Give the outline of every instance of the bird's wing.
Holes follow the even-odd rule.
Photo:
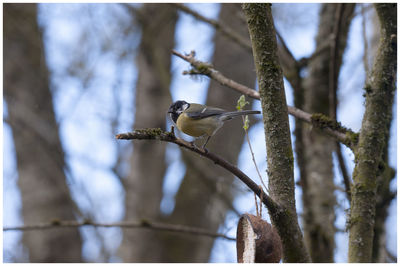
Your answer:
[[[226,112],[225,110],[213,107],[206,107],[196,112],[194,112],[186,113],[187,116],[193,119],[200,119],[212,116],[220,115]]]

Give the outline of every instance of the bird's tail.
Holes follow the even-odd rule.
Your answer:
[[[249,110],[245,110],[247,111],[239,111],[227,112],[222,115],[224,121],[225,120],[229,120],[233,118],[238,116],[242,116],[252,114],[261,114],[261,112],[259,111]]]

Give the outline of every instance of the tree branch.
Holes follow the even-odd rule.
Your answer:
[[[222,238],[235,241],[237,239],[218,233],[214,233],[202,228],[190,227],[191,226],[182,225],[170,224],[154,222],[144,219],[139,221],[125,221],[113,223],[103,223],[95,222],[88,220],[80,222],[76,221],[67,221],[55,220],[51,222],[31,225],[27,225],[11,227],[4,227],[2,231],[18,231],[41,230],[59,228],[72,228],[85,226],[102,227],[107,227],[140,228],[145,228],[157,230],[198,235],[216,238]]]
[[[381,35],[380,42],[372,72],[371,78],[367,83],[365,87],[365,111],[360,132],[359,140],[356,150],[355,165],[353,178],[354,184],[352,187],[352,198],[349,222],[349,262],[371,262],[372,254],[374,221],[376,210],[377,176],[379,175],[385,146],[387,147],[387,138],[385,138],[389,133],[389,128],[396,85],[397,57],[397,3],[391,3],[389,4],[374,4],[379,19]]]
[[[339,123],[321,114],[310,114],[295,107],[287,106],[288,113],[305,122],[310,123],[315,127],[320,129],[343,144],[352,149],[357,144],[358,138],[358,134],[344,127]],[[195,52],[193,51],[188,55],[184,55],[172,49],[172,54],[177,56],[190,63],[193,69],[188,71],[183,72],[183,74],[196,75],[204,75],[215,80],[221,84],[237,91],[249,97],[260,100],[260,95],[258,91],[238,83],[233,80],[226,77],[221,73],[215,69],[209,64],[195,59]]]
[[[279,58],[281,63],[284,67],[283,71],[286,72],[295,71],[298,73],[300,68],[299,66],[299,62],[297,61],[284,40],[280,33],[278,31],[276,32],[278,43],[278,52]],[[292,75],[290,74],[289,74],[284,76],[288,78],[288,81]],[[287,71],[284,70],[286,69]]]
[[[333,30],[333,38],[331,42],[329,74],[329,112],[331,120],[337,120],[337,101],[338,79],[339,57],[340,57],[339,53],[341,38],[341,30],[345,20],[344,16],[345,4],[339,3],[337,8],[335,16],[335,24]],[[338,159],[339,165],[341,171],[344,184],[345,185],[346,195],[350,203],[351,201],[351,191],[350,193],[351,183],[350,179],[344,160],[341,148],[340,143],[336,141],[335,146],[335,151]]]
[[[309,62],[317,57],[323,52],[331,46],[332,40],[335,37],[333,33],[329,38],[327,38],[319,48],[320,49],[315,50],[311,56],[302,58],[299,61],[298,59],[299,64],[299,68],[300,66],[301,68],[307,65]],[[347,21],[351,21],[352,19],[360,14],[360,12],[353,13],[353,14],[347,18]],[[373,6],[372,3],[365,8],[366,11],[370,10]]]
[[[330,37],[325,40],[313,54],[309,57],[305,57],[300,59],[299,62],[299,67],[305,67],[309,62],[317,57],[323,52],[330,47],[333,37],[334,39],[333,33]]]
[[[329,77],[329,109],[330,117],[334,120],[336,120],[337,94],[338,75],[339,53],[340,36],[341,24],[343,19],[344,7],[344,3],[338,4],[335,16],[335,23],[333,31],[333,35],[334,37],[331,43],[330,50],[330,54]]]
[[[212,26],[217,30],[218,30],[227,37],[236,42],[247,50],[251,53],[252,51],[251,43],[248,39],[244,38],[238,34],[232,29],[218,21],[204,17],[204,16],[182,4],[176,3],[170,3],[174,6],[181,11],[193,16],[195,18],[208,24]],[[276,32],[281,45],[279,45],[279,56],[282,61],[282,65],[284,65],[284,72],[285,76],[294,87],[298,86],[294,86],[294,82],[299,80],[298,75],[299,70],[301,66],[305,66],[307,59],[302,59],[302,61],[298,62],[290,51],[280,34]],[[293,70],[297,71],[296,75],[291,75]]]
[[[368,39],[366,29],[366,7],[361,2],[361,9],[362,25],[362,29],[363,45],[364,51],[363,55],[363,59],[364,69],[366,77],[368,77],[369,73],[369,61],[368,50],[369,52],[368,43]]]
[[[268,209],[270,211],[273,213],[277,213],[282,211],[281,207],[264,191],[251,179],[238,168],[219,156],[210,152],[207,150],[199,148],[188,142],[182,139],[176,138],[174,131],[174,127],[171,127],[171,132],[166,132],[158,128],[140,129],[136,130],[132,132],[124,133],[116,135],[116,139],[134,140],[132,139],[147,140],[157,140],[174,143],[180,146],[196,153],[212,161],[216,164],[224,168],[233,174],[237,177],[251,190],[260,198]]]
[[[345,185],[345,190],[346,196],[349,201],[350,204],[351,200],[351,186],[352,184],[351,179],[346,166],[345,163],[343,156],[341,147],[339,142],[336,142],[336,153],[338,160],[340,170],[342,175],[343,181],[344,187]]]
[[[295,203],[294,182],[294,173],[293,169],[294,165],[288,116],[288,110],[284,88],[282,71],[279,63],[276,37],[270,4],[249,4],[247,3],[242,5],[243,10],[246,17],[252,44],[255,66],[257,74],[261,103],[263,114],[264,131],[267,150],[269,182],[269,188],[271,195],[279,204],[285,208],[286,215],[277,216],[270,213],[271,221],[278,231],[282,241],[284,258],[284,262],[310,262],[310,258],[305,245],[302,233],[299,226]]]
[[[212,19],[209,19],[203,16],[197,12],[180,3],[170,3],[170,5],[172,5],[181,11],[191,15],[197,19],[211,25],[212,26],[217,30],[218,30],[223,34],[246,49],[250,52],[252,51],[251,44],[248,40],[244,38],[235,31],[226,25],[222,24],[222,23]]]

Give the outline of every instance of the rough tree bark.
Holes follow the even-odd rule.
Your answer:
[[[384,148],[387,144],[387,137],[390,123],[392,106],[394,97],[397,65],[397,3],[390,4],[376,4],[375,7],[380,21],[381,35],[380,43],[370,79],[367,83],[365,87],[366,106],[359,138],[359,142],[356,148],[355,155],[355,168],[353,174],[354,184],[352,188],[352,198],[349,222],[350,231],[349,248],[349,262],[371,262],[372,256],[373,234],[375,214],[377,185],[378,177],[383,168],[383,164]]]
[[[300,179],[302,187],[304,237],[313,262],[333,262],[333,257],[335,245],[335,212],[336,198],[334,194],[335,188],[333,180],[333,169],[332,154],[335,149],[335,141],[325,134],[309,125],[309,124],[295,124],[302,127],[302,137],[303,147],[307,147],[302,150],[303,161],[299,166],[303,174]],[[329,116],[331,108],[337,108],[330,106],[330,72],[331,54],[328,46],[316,57],[309,62],[307,68],[309,75],[303,81],[304,95],[304,110],[310,113],[321,113]],[[316,39],[316,51],[324,46],[327,39],[332,38],[333,43],[339,38],[335,69],[340,69],[343,54],[347,41],[348,31],[355,4],[337,4],[325,3],[321,7],[318,33]],[[338,19],[337,14],[340,5],[344,5],[343,10],[342,22],[339,27],[338,36],[331,37]],[[336,82],[339,75],[335,75]]]
[[[186,168],[184,179],[176,197],[176,206],[168,222],[206,228],[213,231],[217,231],[220,225],[224,222],[226,213],[231,208],[233,176],[222,169],[198,157],[200,156],[183,150],[182,155]],[[245,49],[225,37],[217,31],[215,37],[215,47],[213,63],[216,67],[243,84],[253,86],[256,77],[253,69],[254,65],[252,58]],[[165,256],[167,262],[208,262],[214,240],[208,238],[169,234],[168,243]],[[206,148],[215,152],[235,165],[244,139],[241,119],[236,119],[225,124],[216,135],[212,137]],[[228,110],[234,110],[237,100],[240,96],[238,92],[224,90],[219,83],[211,80],[206,105],[219,107]],[[237,16],[241,11],[239,4],[222,4],[220,13],[219,20],[235,29],[241,35],[248,39],[248,33],[246,25]],[[237,132],[230,135],[229,132]]]
[[[388,140],[385,140],[386,145],[384,148],[383,162],[385,167],[378,178],[377,196],[376,211],[374,229],[374,233],[372,257],[372,262],[377,263],[382,263],[387,262],[386,241],[386,230],[385,223],[388,217],[388,209],[392,201],[396,196],[396,192],[391,191],[390,187],[391,181],[396,177],[396,171],[389,166],[389,158],[388,147],[390,135],[388,134],[385,137]],[[373,25],[372,34],[369,40],[367,39],[364,41],[368,42],[367,48],[364,52],[365,64],[367,64],[365,68],[368,77],[371,73],[367,71],[372,68],[373,60],[379,45],[380,33],[380,23],[377,14],[374,9],[372,14],[364,19],[371,19],[371,22],[366,25]],[[390,118],[388,122],[389,133],[392,119]]]
[[[136,110],[134,128],[146,128],[151,127],[166,128],[166,113],[171,103],[171,98],[169,90],[171,78],[170,72],[171,58],[170,52],[174,45],[175,26],[177,19],[177,13],[175,9],[167,5],[153,4],[144,4],[142,8],[135,11],[135,18],[142,29],[141,42],[137,58],[139,73],[136,89],[135,106]],[[165,155],[166,144],[140,141],[133,143],[133,153],[131,159],[131,171],[126,180],[125,187],[126,194],[125,205],[126,210],[125,220],[149,219],[155,221],[160,220],[160,205],[162,197],[162,186],[166,168]],[[152,230],[135,230],[123,229],[124,238],[119,250],[119,253],[125,262],[164,262],[162,258],[160,233]]]
[[[310,258],[305,246],[303,238],[298,222],[295,204],[294,189],[293,156],[288,118],[287,108],[283,80],[282,71],[278,61],[276,35],[273,23],[270,4],[243,4],[243,9],[245,13],[250,33],[261,98],[265,135],[266,139],[269,182],[269,188],[270,196],[279,204],[284,208],[284,211],[275,215],[271,215],[271,221],[277,229],[282,240],[285,262],[310,262]]]
[[[70,196],[64,172],[65,165],[64,156],[59,136],[59,132],[53,108],[52,96],[50,92],[47,68],[43,50],[42,35],[37,23],[37,4],[4,4],[4,93],[7,104],[9,117],[9,123],[12,129],[15,148],[17,157],[18,183],[21,192],[22,204],[22,216],[25,224],[34,224],[56,220],[74,220],[76,207]],[[81,238],[77,227],[68,229],[54,229],[24,232],[23,237],[23,243],[28,249],[30,262],[81,262]]]

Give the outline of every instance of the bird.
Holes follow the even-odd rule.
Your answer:
[[[202,147],[204,149],[210,139],[223,125],[227,121],[235,117],[253,114],[259,114],[262,112],[253,110],[237,111],[228,111],[218,108],[195,103],[189,103],[183,100],[178,100],[171,105],[168,112],[172,121],[181,132],[196,138],[203,137],[208,137]]]

